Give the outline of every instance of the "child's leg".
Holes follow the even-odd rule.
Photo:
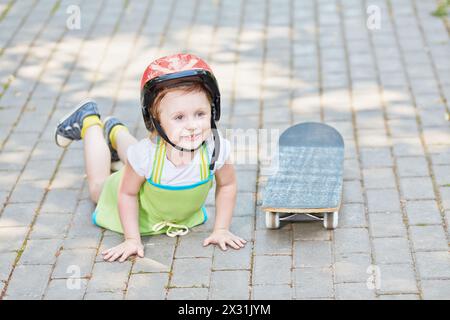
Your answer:
[[[129,146],[138,142],[136,138],[127,130],[118,130],[115,136],[115,139],[116,149],[121,161],[125,164],[127,163],[127,155],[126,153]]]
[[[110,175],[111,157],[109,149],[103,135],[103,130],[101,126],[97,125],[93,125],[86,129],[86,132],[83,139],[84,143],[84,156],[90,196],[93,202],[97,203],[105,181]]]

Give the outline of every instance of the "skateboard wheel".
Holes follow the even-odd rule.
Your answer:
[[[266,227],[269,229],[278,229],[280,226],[280,222],[279,213],[277,212],[266,212],[265,220],[266,224]]]
[[[336,210],[335,212],[327,213],[324,214],[323,223],[325,228],[329,230],[335,229],[337,227],[338,223],[338,213]]]

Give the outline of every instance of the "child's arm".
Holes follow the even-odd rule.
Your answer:
[[[232,164],[226,163],[215,173],[216,181],[216,192],[215,196],[216,202],[216,215],[214,229],[213,233],[204,241],[203,245],[205,246],[211,243],[220,245],[223,250],[226,250],[226,246],[227,244],[236,249],[244,247],[246,241],[243,239],[232,234],[229,230],[236,199],[237,185],[234,167]]]
[[[103,252],[105,255],[104,259],[110,261],[114,261],[120,257],[120,262],[125,261],[130,255],[137,254],[143,258],[144,252],[140,236],[138,218],[139,213],[137,195],[140,189],[141,185],[145,182],[145,178],[138,175],[128,163],[124,166],[124,171],[120,185],[118,195],[118,203],[120,219],[124,233],[125,241],[119,245]]]

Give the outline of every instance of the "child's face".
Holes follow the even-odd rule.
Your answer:
[[[191,149],[197,148],[201,143],[208,138],[211,132],[210,120],[211,114],[211,108],[208,98],[204,92],[185,92],[181,90],[175,90],[167,93],[161,101],[159,105],[160,115],[160,123],[169,139],[175,144],[181,147]]]

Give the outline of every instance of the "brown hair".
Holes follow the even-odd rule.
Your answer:
[[[191,83],[183,83],[165,88],[159,91],[154,101],[152,106],[149,110],[153,118],[160,122],[160,116],[161,112],[159,107],[162,100],[167,93],[178,90],[185,92],[183,93],[200,92],[204,92],[206,95],[210,104],[212,103],[212,98],[210,94],[201,83],[197,82],[193,82]],[[158,133],[153,127],[150,133],[150,138],[156,137]]]

